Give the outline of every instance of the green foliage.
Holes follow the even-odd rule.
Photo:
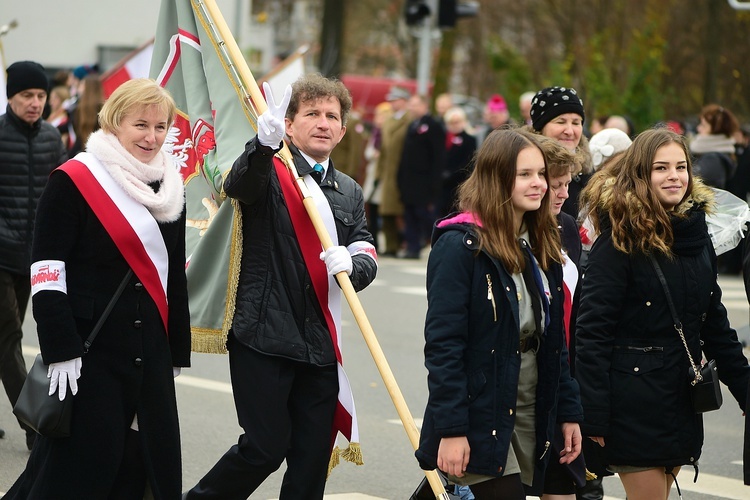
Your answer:
[[[666,41],[659,32],[659,27],[656,22],[650,22],[641,30],[634,30],[631,44],[626,54],[626,60],[630,69],[629,74],[623,94],[623,106],[635,124],[637,130],[643,130],[664,119],[663,94],[663,88],[667,69],[663,59],[668,46]]]
[[[612,73],[612,68],[602,48],[608,45],[608,40],[611,35],[606,31],[591,38],[586,49],[589,54],[589,65],[585,67],[583,80],[586,84],[581,90],[586,98],[584,105],[591,118],[622,113],[620,106],[620,100],[621,92]]]
[[[513,47],[496,35],[492,35],[487,44],[487,49],[490,67],[495,74],[499,83],[497,89],[493,91],[499,93],[505,97],[508,104],[511,115],[518,115],[519,111],[516,97],[528,90],[535,88],[532,82],[531,73],[527,59]]]

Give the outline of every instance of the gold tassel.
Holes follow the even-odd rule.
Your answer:
[[[597,479],[598,476],[594,473],[586,469],[586,475],[585,473],[586,479],[586,481],[590,481],[596,479]]]
[[[350,445],[341,453],[341,459],[348,461],[357,465],[364,465],[362,451],[359,443],[353,442],[348,444]]]
[[[216,354],[227,354],[226,343],[226,335],[223,335],[221,331],[194,327],[191,330],[191,350],[194,352]]]
[[[337,445],[331,452],[331,456],[329,462],[326,479],[327,477],[328,479],[333,469],[340,463],[340,459],[341,451]]]

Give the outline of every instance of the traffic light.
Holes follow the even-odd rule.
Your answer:
[[[424,19],[430,15],[430,9],[427,0],[406,0],[404,14],[407,25],[412,26],[418,25]]]
[[[456,0],[439,0],[438,22],[438,26],[442,28],[451,28],[455,27],[458,18],[465,17],[472,17],[477,16],[479,9],[479,3],[475,1],[459,2]]]

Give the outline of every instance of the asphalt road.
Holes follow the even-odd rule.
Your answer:
[[[423,476],[413,456],[413,450],[372,358],[348,309],[344,313],[344,364],[354,392],[365,464],[359,467],[344,462],[333,471],[327,486],[327,498],[340,500],[407,499]],[[426,258],[417,261],[382,258],[377,280],[359,296],[410,410],[419,424],[427,397],[426,371],[423,365],[423,324],[426,307],[425,276]],[[193,485],[237,439],[241,431],[237,424],[229,380],[227,356],[193,354],[193,368],[185,370],[177,379],[177,391],[182,433],[184,480],[185,489]],[[692,470],[687,470],[678,478],[685,499],[750,499],[750,488],[741,485],[743,421],[740,411],[729,393],[725,390],[725,402],[721,410],[705,415],[706,438],[698,483],[692,483]],[[0,426],[8,433],[0,443],[0,492],[6,491],[23,469],[28,456],[22,432],[15,423],[7,398],[0,395]],[[722,276],[720,280],[732,325],[742,331],[742,338],[749,340],[747,301],[739,278]],[[277,499],[284,467],[266,481],[251,498]],[[37,351],[33,320],[29,315],[25,325],[24,351],[29,364]],[[608,500],[625,499],[617,477],[605,479],[605,490]]]

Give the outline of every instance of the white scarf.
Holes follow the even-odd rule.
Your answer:
[[[712,152],[716,152],[728,154],[734,154],[735,150],[734,146],[735,140],[722,134],[713,134],[709,135],[696,135],[690,145],[690,151],[694,154],[703,154]]]
[[[158,222],[173,222],[180,217],[184,204],[184,184],[170,155],[162,149],[150,163],[144,163],[138,160],[124,148],[115,135],[99,130],[90,135],[86,145],[86,150],[97,158],[104,166],[112,177],[125,191],[128,195],[146,207]],[[159,182],[159,188],[156,193],[148,183]]]

